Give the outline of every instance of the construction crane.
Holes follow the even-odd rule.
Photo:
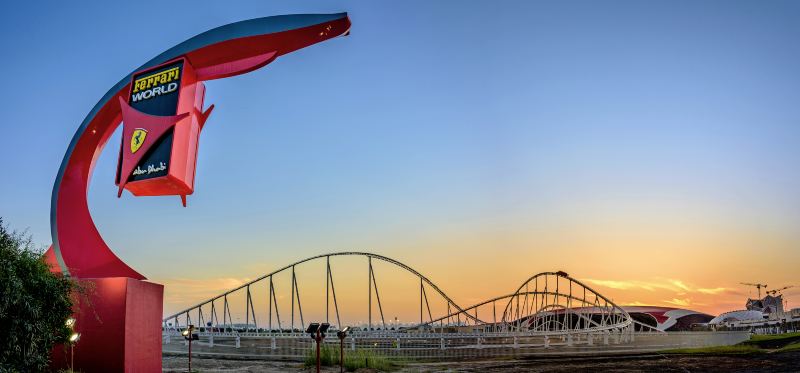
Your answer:
[[[793,285],[789,285],[778,289],[775,289],[764,292],[773,296],[774,296],[777,294],[778,294],[784,290],[795,287]]]
[[[752,286],[756,287],[758,290],[758,299],[761,299],[761,288],[765,288],[766,290],[767,284],[763,284],[757,283],[756,284],[750,283],[742,283],[744,282],[740,283],[743,285]]]

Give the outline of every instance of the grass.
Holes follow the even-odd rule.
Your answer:
[[[790,333],[770,335],[755,335],[751,336],[750,342],[770,341],[779,340],[791,339],[796,338],[800,338],[800,332],[793,332],[795,333]]]
[[[381,371],[392,371],[400,368],[402,364],[398,361],[392,361],[385,356],[377,354],[375,351],[367,349],[359,349],[353,350],[345,349],[345,357],[344,366],[347,371],[354,371],[360,368],[369,368]],[[320,350],[320,364],[323,366],[338,366],[340,363],[340,351],[338,346],[335,347],[323,345]],[[316,365],[316,353],[312,351],[306,356],[305,363],[306,366],[312,366]]]
[[[800,333],[785,333],[787,334],[769,335],[753,335],[749,341],[744,342],[742,343],[756,346],[760,348],[771,349],[780,349],[786,346],[800,341]]]
[[[800,350],[800,342],[794,342],[779,349],[778,351],[781,352],[796,351]]]
[[[722,346],[665,350],[661,353],[672,354],[690,354],[729,355],[736,355],[766,353],[794,351],[800,350],[800,332],[774,335],[752,335],[750,340],[731,346]]]
[[[756,346],[750,345],[736,344],[738,345],[726,346],[720,346],[696,348],[673,349],[664,351],[661,353],[672,354],[719,354],[734,355],[749,354],[764,353],[766,351]]]

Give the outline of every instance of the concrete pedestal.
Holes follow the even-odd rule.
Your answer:
[[[86,373],[99,372],[162,372],[161,337],[163,302],[163,285],[147,282],[125,277],[80,279],[95,288],[89,290],[90,304],[82,306],[75,314],[76,322],[75,330],[81,334],[80,340],[74,345],[74,370]],[[56,369],[70,368],[70,346],[55,346],[52,355],[52,367]]]

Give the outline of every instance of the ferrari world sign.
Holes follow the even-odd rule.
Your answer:
[[[94,224],[88,210],[87,193],[94,164],[111,136],[122,122],[123,129],[115,181],[120,196],[125,189],[136,196],[178,196],[185,207],[187,196],[193,194],[199,138],[214,106],[204,106],[205,81],[239,75],[261,68],[283,55],[329,39],[349,34],[350,22],[346,13],[289,15],[260,18],[225,25],[197,35],[165,51],[124,77],[105,94],[82,122],[69,145],[54,184],[51,203],[51,231],[53,243],[45,257],[53,270],[89,284],[89,301],[75,305],[76,330],[81,333],[81,340],[74,350],[74,366],[82,372],[161,372],[161,334],[164,286],[146,281],[145,277],[121,261],[105,243]],[[53,350],[53,368],[64,368],[69,358],[62,347]]]

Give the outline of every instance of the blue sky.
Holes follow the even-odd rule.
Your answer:
[[[466,260],[483,261],[486,255],[537,259],[536,270],[570,266],[591,277],[689,276],[698,269],[672,264],[654,274],[635,259],[619,268],[594,269],[582,264],[587,252],[624,255],[639,244],[692,253],[710,251],[705,261],[732,250],[739,265],[760,257],[753,276],[770,276],[770,268],[779,268],[776,281],[789,281],[792,275],[780,265],[800,244],[800,43],[800,4],[791,1],[563,2],[328,1],[134,2],[111,6],[104,2],[6,3],[0,15],[2,129],[0,213],[12,227],[29,229],[38,244],[49,244],[50,195],[59,164],[78,125],[101,96],[125,74],[167,48],[205,30],[240,20],[278,14],[350,12],[353,34],[286,55],[264,69],[246,75],[207,83],[206,102],[217,106],[201,139],[195,192],[185,210],[177,198],[116,198],[114,179],[116,151],[105,151],[96,165],[89,197],[93,217],[111,248],[141,273],[167,283],[172,276],[192,277],[192,271],[174,266],[188,257],[210,277],[262,273],[275,266],[325,251],[360,248],[412,261],[420,253],[437,260],[456,254]],[[733,250],[715,237],[734,232],[750,232],[751,240]],[[564,247],[562,256],[538,260],[546,247]],[[586,227],[618,227],[613,240]],[[118,132],[108,143],[115,149],[120,140]],[[514,273],[520,280],[528,274],[527,268]],[[681,238],[673,247],[658,245]],[[623,232],[645,235],[634,239]]]

